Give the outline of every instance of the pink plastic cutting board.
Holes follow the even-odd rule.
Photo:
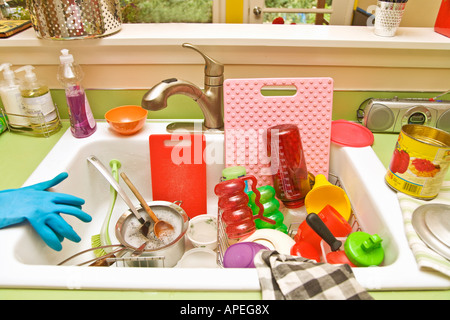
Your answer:
[[[269,160],[265,149],[264,134],[268,127],[284,123],[292,123],[297,124],[299,128],[308,171],[314,175],[321,174],[328,176],[333,96],[333,78],[268,78],[266,79],[229,79],[224,82],[224,118],[225,140],[225,166],[240,165],[246,167],[247,173],[255,176],[258,180],[258,186],[272,184]],[[297,89],[293,96],[262,96],[261,88],[280,87],[286,87],[293,86]]]

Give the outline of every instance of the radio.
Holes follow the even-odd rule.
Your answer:
[[[450,132],[450,101],[437,101],[433,99],[399,99],[395,97],[392,99],[380,99],[370,98],[363,102],[357,111],[357,118],[363,125],[373,132],[380,132],[399,133],[403,125],[408,124],[417,124],[424,125]]]

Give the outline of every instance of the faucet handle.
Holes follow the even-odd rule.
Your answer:
[[[213,59],[201,51],[200,49],[193,45],[189,43],[183,43],[181,47],[193,49],[203,56],[206,65],[205,68],[205,76],[212,77],[220,77],[223,75],[224,71],[224,65],[221,63]]]

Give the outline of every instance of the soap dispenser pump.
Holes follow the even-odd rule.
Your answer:
[[[81,67],[73,61],[74,59],[67,49],[61,50],[60,64],[57,76],[58,80],[65,88],[66,99],[69,111],[72,135],[77,138],[84,138],[93,134],[96,130],[97,126],[84,90],[81,84],[81,80],[83,79],[83,73]]]
[[[54,103],[48,86],[38,81],[36,74],[33,72],[34,67],[30,65],[26,65],[14,71],[17,73],[25,70],[25,80],[21,85],[20,89],[27,115],[28,114],[31,125],[35,132],[49,135],[58,131],[61,127],[59,116]]]
[[[4,109],[7,114],[8,119],[8,123],[11,128],[16,128],[20,129],[24,127],[28,127],[29,123],[28,119],[26,115],[25,108],[20,91],[19,87],[19,82],[16,78],[14,72],[10,69],[12,64],[8,63],[4,63],[0,65],[0,71],[3,71],[5,81],[1,84],[0,89],[0,94],[3,104]]]

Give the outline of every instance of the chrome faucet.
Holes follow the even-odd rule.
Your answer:
[[[196,101],[204,115],[204,127],[208,129],[219,129],[223,128],[223,83],[224,79],[223,75],[224,69],[224,65],[211,58],[202,52],[195,46],[185,42],[182,47],[193,49],[202,55],[205,61],[205,65],[204,92],[191,82],[174,78],[164,80],[146,92],[142,99],[142,107],[148,110],[157,111],[167,107],[167,100],[171,95],[178,94],[186,95]]]

